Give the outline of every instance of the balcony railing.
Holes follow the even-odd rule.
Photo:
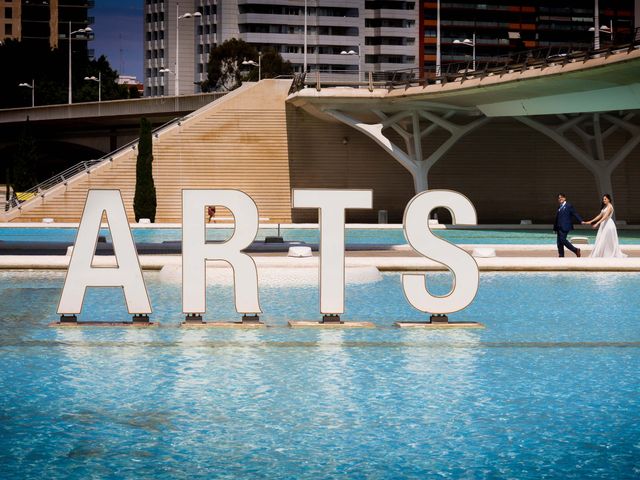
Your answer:
[[[473,60],[444,64],[438,72],[435,67],[425,68],[420,67],[377,72],[337,71],[313,71],[308,73],[302,81],[293,82],[300,88],[307,86],[315,86],[318,91],[323,87],[349,86],[353,87],[382,88],[391,89],[433,84],[445,84],[449,82],[463,82],[469,79],[481,79],[491,75],[503,75],[507,73],[522,72],[532,69],[543,69],[552,65],[563,65],[569,63],[604,57],[617,53],[632,52],[640,47],[640,28],[636,28],[623,44],[610,45],[604,48],[579,50],[569,47],[552,47],[529,50],[510,55],[486,58],[476,58],[475,69]]]

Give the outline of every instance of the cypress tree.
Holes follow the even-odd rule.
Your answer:
[[[157,205],[156,192],[152,172],[153,153],[152,150],[152,131],[151,124],[146,118],[142,118],[140,124],[140,134],[136,167],[136,186],[134,200],[134,211],[136,223],[142,218],[149,218],[151,222],[155,222],[156,209]]]

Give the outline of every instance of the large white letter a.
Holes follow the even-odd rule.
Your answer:
[[[128,222],[123,202],[119,190],[89,190],[68,270],[58,310],[58,314],[80,314],[87,287],[122,287],[129,314],[151,314],[151,307]],[[103,212],[107,215],[116,259],[117,267],[92,267],[92,262],[98,238]]]

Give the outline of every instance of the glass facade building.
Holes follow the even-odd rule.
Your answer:
[[[212,48],[228,39],[237,38],[252,44],[258,49],[273,48],[292,64],[295,71],[301,72],[304,67],[304,46],[305,2],[307,6],[307,59],[308,71],[339,72],[353,72],[355,78],[358,72],[379,71],[418,66],[418,2],[398,0],[354,0],[347,2],[335,0],[295,0],[266,2],[257,0],[202,0],[178,2],[174,0],[145,0],[144,62],[145,95],[173,95],[177,90],[182,94],[198,92],[198,83],[206,79],[207,61]],[[175,68],[178,68],[179,89],[176,88]],[[187,13],[199,12],[201,16],[183,17]]]
[[[571,0],[560,2],[552,0],[489,0],[483,3],[458,0],[452,2],[440,1],[441,57],[442,64],[469,61],[473,55],[472,46],[474,35],[477,60],[488,60],[492,58],[530,49],[554,47],[584,49],[594,45],[594,32],[589,30],[595,23],[593,0]],[[600,31],[600,43],[603,47],[612,42],[612,37],[618,43],[628,39],[633,32],[637,0],[599,0],[599,24],[613,29],[612,33]],[[427,70],[434,70],[436,65],[438,3],[433,1],[422,2],[420,25],[420,48],[423,66]]]

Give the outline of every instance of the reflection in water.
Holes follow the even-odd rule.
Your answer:
[[[317,414],[322,418],[321,423],[325,424],[327,428],[340,428],[344,426],[345,414],[358,408],[352,401],[353,387],[351,380],[352,375],[349,355],[344,346],[345,330],[331,329],[318,331],[317,349],[314,358],[315,364],[314,379],[317,383],[319,392],[323,397],[322,404],[329,407],[318,409]]]
[[[232,478],[431,478],[436,471],[444,478],[598,478],[610,470],[617,479],[637,467],[640,350],[638,344],[638,274],[483,275],[483,286],[468,315],[487,324],[486,330],[424,331],[384,328],[394,319],[416,317],[401,295],[399,276],[390,274],[376,283],[353,289],[353,318],[369,318],[383,328],[366,330],[294,330],[276,327],[249,331],[214,329],[147,328],[48,329],[47,320],[55,318],[55,304],[41,292],[5,288],[0,298],[5,314],[0,360],[0,478],[210,478],[222,475]],[[317,302],[311,288],[266,289],[261,293],[267,306],[283,318],[307,318],[317,315]],[[157,318],[178,324],[180,289],[153,279],[149,284]],[[85,308],[113,319],[123,296],[91,297]],[[33,288],[56,286],[49,279],[23,274]],[[43,308],[31,309],[32,320],[21,314],[27,302],[45,302]]]
[[[479,349],[480,340],[477,332],[463,329],[454,329],[446,331],[432,331],[406,329],[402,331],[402,341],[405,364],[405,369],[415,375],[435,377],[453,375],[467,375],[473,371]]]
[[[208,379],[207,370],[210,364],[204,340],[207,332],[203,330],[185,328],[180,331],[178,337],[178,350],[172,362],[175,370],[175,376],[173,388],[175,398],[178,403],[195,403],[196,406],[205,399],[201,391],[202,388],[206,388]],[[212,364],[210,368],[215,368]]]
[[[61,347],[61,363],[60,374],[67,387],[73,390],[73,398],[83,397],[86,393],[84,387],[87,380],[85,376],[89,367],[88,363],[92,355],[92,352],[88,341],[85,337],[85,330],[81,328],[55,328],[55,336],[59,340]]]
[[[404,368],[410,375],[406,382],[415,386],[417,395],[414,400],[423,403],[422,418],[425,428],[441,430],[445,439],[455,438],[454,432],[460,430],[460,425],[473,423],[471,416],[477,405],[471,406],[469,402],[475,392],[478,355],[482,355],[478,333],[474,331],[461,329],[438,332],[434,331],[404,330],[402,336],[404,341],[402,349]]]
[[[241,445],[236,439],[243,436],[252,425],[262,423],[261,417],[265,414],[260,406],[261,398],[271,388],[264,385],[263,367],[259,353],[264,347],[260,332],[251,330],[183,329],[179,334],[178,349],[171,358],[174,383],[166,393],[168,403],[181,406],[177,415],[173,442],[188,450],[221,450],[229,452],[225,458],[216,459],[215,462],[230,461],[233,455],[241,455],[250,444]]]

